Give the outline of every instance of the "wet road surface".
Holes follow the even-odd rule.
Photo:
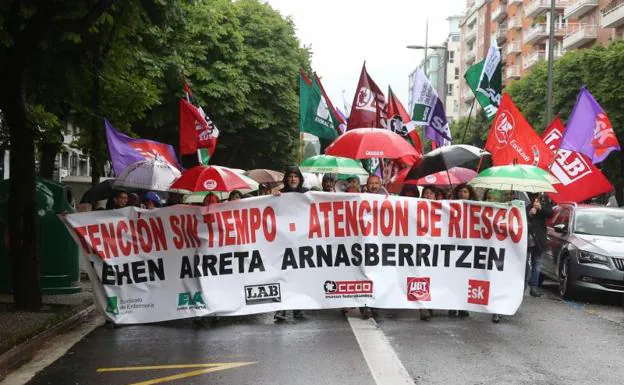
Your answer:
[[[33,378],[29,384],[240,384],[327,384],[356,385],[413,383],[421,384],[624,384],[624,313],[616,297],[589,304],[559,300],[552,287],[543,298],[526,297],[518,313],[494,325],[487,314],[473,314],[467,319],[450,317],[441,310],[428,322],[420,321],[418,311],[381,310],[374,320],[361,320],[355,310],[345,317],[340,310],[306,312],[306,318],[275,325],[270,314],[222,319],[210,322],[203,328],[194,327],[190,320],[116,328],[100,327],[74,346],[67,354]]]

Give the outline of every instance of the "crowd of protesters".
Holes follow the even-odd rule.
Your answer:
[[[528,229],[528,240],[526,282],[531,296],[541,297],[542,293],[538,290],[542,255],[548,251],[547,243],[546,222],[553,214],[553,206],[547,196],[540,194],[533,194],[527,207]],[[323,176],[320,188],[316,187],[309,189],[304,186],[304,177],[298,166],[290,166],[285,171],[281,189],[266,185],[259,185],[258,195],[270,195],[279,196],[283,193],[305,193],[309,191],[364,193],[388,195],[388,191],[383,186],[381,178],[376,175],[368,176],[365,185],[361,186],[359,177],[351,176],[342,181],[340,190],[337,186],[337,175],[329,173]],[[474,188],[466,184],[460,184],[451,189],[444,189],[431,185],[422,186],[421,189],[412,185],[405,185],[400,194],[401,196],[414,197],[431,200],[441,200],[446,199],[497,202],[508,202],[514,199],[514,193],[507,191],[487,190],[483,191],[481,200]],[[156,192],[148,191],[141,195],[121,189],[115,189],[106,204],[105,209],[116,209],[132,206],[148,209],[155,209],[163,206],[161,198]],[[208,206],[220,203],[221,199],[215,193],[207,193],[201,205]],[[182,194],[168,193],[167,206],[182,203]],[[235,201],[249,197],[236,190],[229,193],[227,201]],[[434,314],[432,309],[420,309],[420,319],[427,322]],[[447,310],[450,317],[468,317],[469,313],[463,310]],[[363,307],[359,309],[364,319],[375,315],[375,309]],[[274,316],[275,322],[281,322],[287,319],[287,311],[277,311]],[[299,310],[292,310],[293,318],[303,318],[303,312]],[[493,313],[492,322],[499,323],[502,316]]]

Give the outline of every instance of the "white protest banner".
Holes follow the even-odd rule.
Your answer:
[[[86,258],[98,305],[114,323],[143,323],[206,315],[242,315],[288,309],[321,309],[351,307],[455,309],[511,315],[519,308],[523,296],[527,240],[526,214],[523,203],[502,204],[464,201],[434,201],[382,195],[316,192],[303,194],[288,193],[278,197],[260,197],[202,207],[180,205],[151,211],[131,208],[66,215],[64,219]]]

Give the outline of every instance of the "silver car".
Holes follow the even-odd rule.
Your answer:
[[[584,290],[589,290],[618,293],[624,294],[624,209],[571,204],[564,204],[555,208],[555,213],[548,228],[548,241],[551,252],[542,257],[542,274],[547,277],[558,281],[560,295],[565,298],[570,298]]]

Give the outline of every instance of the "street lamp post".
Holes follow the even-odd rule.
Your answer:
[[[546,124],[550,123],[552,119],[553,111],[552,101],[553,95],[553,71],[554,49],[555,7],[555,0],[551,0],[550,10],[549,35],[548,62],[547,87],[547,120]]]

